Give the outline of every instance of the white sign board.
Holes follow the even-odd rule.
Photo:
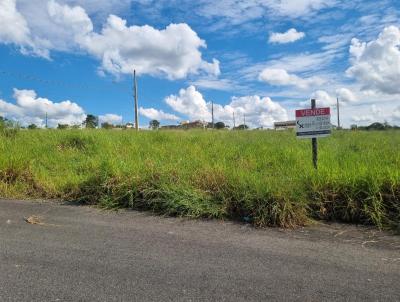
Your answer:
[[[330,108],[316,108],[314,109],[310,109],[296,110],[296,116],[297,138],[312,138],[325,137],[331,135],[331,121]]]

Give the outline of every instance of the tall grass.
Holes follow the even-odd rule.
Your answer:
[[[63,131],[57,130],[38,131],[21,131],[15,136],[2,136],[0,142],[0,195],[4,197],[21,198],[54,198],[88,204],[97,204],[109,208],[126,207],[152,211],[163,214],[192,217],[218,218],[244,220],[259,226],[279,226],[292,227],[308,223],[310,219],[336,220],[355,223],[372,224],[384,228],[400,228],[400,132],[335,132],[331,137],[319,140],[319,170],[314,171],[311,160],[311,144],[309,140],[297,140],[292,132],[254,131],[229,132],[225,131],[157,131],[136,133],[132,131],[78,130]]]

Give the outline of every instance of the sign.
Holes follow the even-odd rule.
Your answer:
[[[296,110],[296,120],[297,138],[312,138],[325,137],[331,135],[331,122],[330,107],[326,108],[318,108],[310,109]]]

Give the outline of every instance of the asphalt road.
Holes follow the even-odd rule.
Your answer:
[[[400,238],[368,228],[338,225],[321,225],[293,231],[274,229],[256,230],[249,226],[227,222],[209,221],[193,221],[152,216],[148,214],[130,211],[110,212],[87,207],[16,201],[0,201],[0,301],[339,301],[400,301]],[[24,221],[33,215],[39,217],[29,220],[40,224],[31,224]]]

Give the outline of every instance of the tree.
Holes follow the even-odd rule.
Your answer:
[[[110,129],[114,128],[114,127],[111,123],[105,122],[101,124],[101,128],[109,130]]]
[[[149,123],[149,128],[154,129],[152,130],[157,130],[160,126],[160,122],[157,120],[151,120]]]
[[[62,130],[68,129],[69,127],[69,125],[67,124],[58,124],[58,125],[57,129]]]
[[[221,122],[217,122],[216,124],[215,122],[214,128],[217,129],[225,129],[226,127],[225,123]]]
[[[92,129],[97,127],[98,125],[98,117],[94,116],[96,115],[88,114],[84,122],[84,124],[86,127],[87,128],[92,128]]]
[[[367,130],[385,130],[387,127],[387,125],[377,122],[374,123],[366,127]]]
[[[34,130],[38,128],[36,124],[30,124],[27,128],[30,130]]]

